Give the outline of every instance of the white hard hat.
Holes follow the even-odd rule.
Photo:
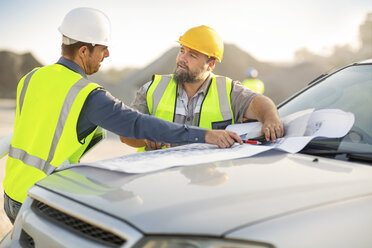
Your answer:
[[[82,7],[74,9],[67,13],[63,20],[61,25],[58,29],[61,34],[73,40],[79,41],[87,43],[103,45],[108,45],[111,39],[111,26],[110,21],[104,13],[99,10],[91,8]]]

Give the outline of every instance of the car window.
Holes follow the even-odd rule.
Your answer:
[[[310,108],[320,109],[331,108],[341,109],[341,110],[354,113],[355,117],[355,122],[353,127],[347,136],[341,141],[348,142],[359,143],[372,145],[372,94],[372,64],[366,64],[364,65],[354,65],[343,69],[327,77],[320,82],[313,85],[303,92],[290,100],[279,107],[279,113],[281,117],[285,116],[298,111]]]

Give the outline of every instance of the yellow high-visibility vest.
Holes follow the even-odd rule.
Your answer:
[[[23,77],[18,84],[17,93],[17,103],[13,137],[6,165],[6,174],[3,185],[5,193],[14,200],[22,203],[27,195],[27,190],[39,180],[50,174],[64,162],[77,163],[87,148],[96,132],[97,128],[82,140],[78,140],[77,124],[80,113],[87,97],[92,91],[100,86],[85,79],[79,74],[59,64],[55,64],[35,69]]]
[[[232,88],[232,80],[226,77],[214,75],[209,86],[205,97],[201,106],[198,124],[199,127],[203,127],[209,129],[224,129],[227,125],[235,123],[232,109],[230,96]],[[155,75],[151,84],[147,92],[147,103],[150,114],[159,118],[172,122],[174,122],[176,105],[177,89],[178,86],[176,82],[173,78],[173,74],[167,75]],[[144,148],[139,148],[138,151],[144,151]]]
[[[264,92],[264,83],[260,80],[256,78],[249,78],[240,83],[244,86],[258,93],[263,94]]]

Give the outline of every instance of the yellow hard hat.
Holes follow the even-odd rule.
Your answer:
[[[178,43],[191,49],[195,50],[208,56],[209,57],[215,57],[218,62],[222,62],[224,47],[223,41],[220,35],[213,29],[204,25],[196,27],[192,28],[186,31],[184,35],[179,37]]]

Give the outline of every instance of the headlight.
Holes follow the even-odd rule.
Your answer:
[[[237,240],[232,240],[213,238],[191,237],[177,237],[167,236],[169,237],[161,236],[154,236],[150,237],[145,237],[134,246],[136,248],[142,247],[140,248],[270,248],[274,247],[273,245],[256,242],[241,241]]]

